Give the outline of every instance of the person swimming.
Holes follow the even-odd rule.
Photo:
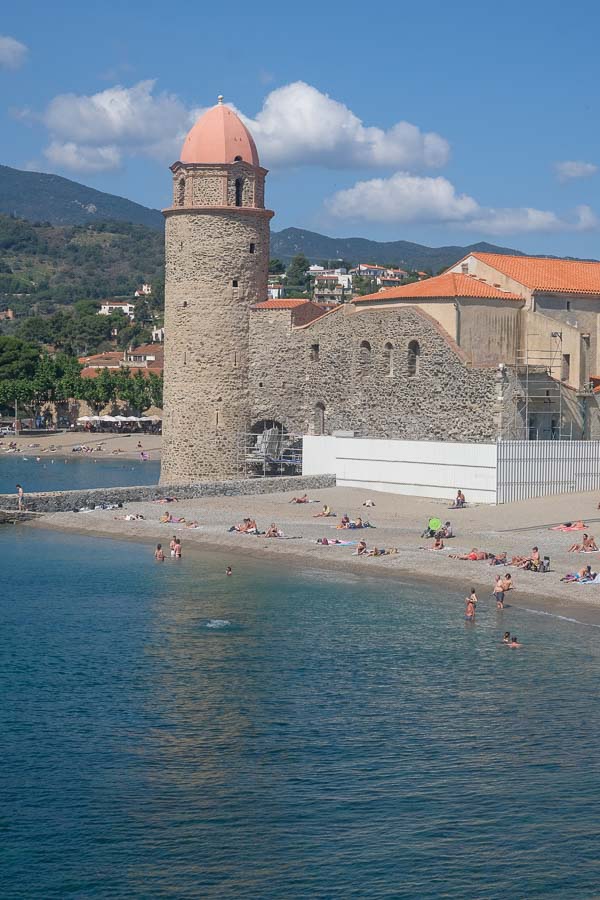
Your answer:
[[[232,576],[232,570],[231,566],[227,566],[225,572],[226,576]]]
[[[511,636],[509,631],[505,632],[502,639],[502,643],[505,644],[509,644],[511,640]]]

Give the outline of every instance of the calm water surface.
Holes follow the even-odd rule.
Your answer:
[[[105,487],[157,484],[160,476],[160,462],[156,460],[141,461],[137,459],[129,460],[111,458],[105,459],[73,456],[65,458],[55,457],[44,454],[38,463],[35,456],[4,454],[0,458],[0,493],[15,493],[15,483],[22,484],[26,492],[78,489]]]
[[[499,615],[484,597],[474,627],[462,619],[463,592],[439,596],[428,587],[287,569],[273,563],[207,555],[155,564],[151,547],[8,528],[0,532],[3,577],[1,650],[0,759],[2,896],[13,898],[393,898],[592,898],[600,885],[598,798],[600,787],[599,630],[509,608]],[[524,649],[515,652],[498,644],[502,631],[511,628],[524,641]],[[232,579],[223,575],[227,562],[235,566]]]

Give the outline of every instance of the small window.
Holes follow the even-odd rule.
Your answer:
[[[566,311],[570,311],[571,309],[571,301],[566,301],[565,307],[566,305]]]
[[[393,375],[393,345],[389,342],[384,345],[384,351],[383,355],[385,368],[385,373],[388,377]]]
[[[417,375],[419,370],[420,344],[415,340],[409,342],[407,354],[407,369],[409,377]]]
[[[318,343],[310,345],[310,360],[313,362],[319,362],[319,352],[320,348]]]
[[[243,192],[244,178],[237,178],[235,181],[235,204],[237,207],[241,207],[243,202]]]
[[[462,274],[469,274],[469,267],[468,263],[462,263],[461,266],[461,270]]]
[[[242,157],[238,155],[239,156],[235,156],[234,159],[235,162],[240,161],[242,161]]]
[[[235,278],[232,282],[232,286],[235,288],[239,287],[238,286],[238,280],[236,279]]]
[[[562,359],[562,365],[561,380],[569,382],[570,372],[570,354],[563,354]]]
[[[249,251],[251,255],[255,253],[255,245],[254,243],[250,243]]]
[[[314,434],[319,435],[324,434],[325,426],[325,405],[321,402],[317,402],[314,408]]]
[[[179,206],[184,206],[185,198],[185,178],[180,178],[178,185],[178,202]]]
[[[362,341],[359,346],[359,364],[360,368],[364,371],[368,368],[371,362],[372,356],[372,349],[370,343],[367,341]]]

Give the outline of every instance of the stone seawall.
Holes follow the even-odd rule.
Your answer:
[[[166,497],[173,497],[180,500],[219,496],[256,495],[292,491],[299,495],[310,490],[317,490],[335,486],[335,475],[317,475],[319,476],[261,478],[226,481],[204,482],[186,485],[162,485],[102,488],[80,490],[27,493],[25,497],[26,510],[40,513],[63,512],[104,503],[116,504],[121,503],[151,501]],[[0,495],[0,510],[16,510],[17,500],[16,495]]]

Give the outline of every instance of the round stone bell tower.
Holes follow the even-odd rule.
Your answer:
[[[188,483],[209,479],[231,479],[241,474],[240,434],[250,428],[248,387],[249,307],[267,298],[269,251],[269,221],[274,212],[264,208],[264,183],[267,172],[260,164],[254,140],[237,115],[220,101],[197,121],[185,140],[179,161],[173,164],[173,204],[165,210],[165,336],[163,441],[161,483]]]

